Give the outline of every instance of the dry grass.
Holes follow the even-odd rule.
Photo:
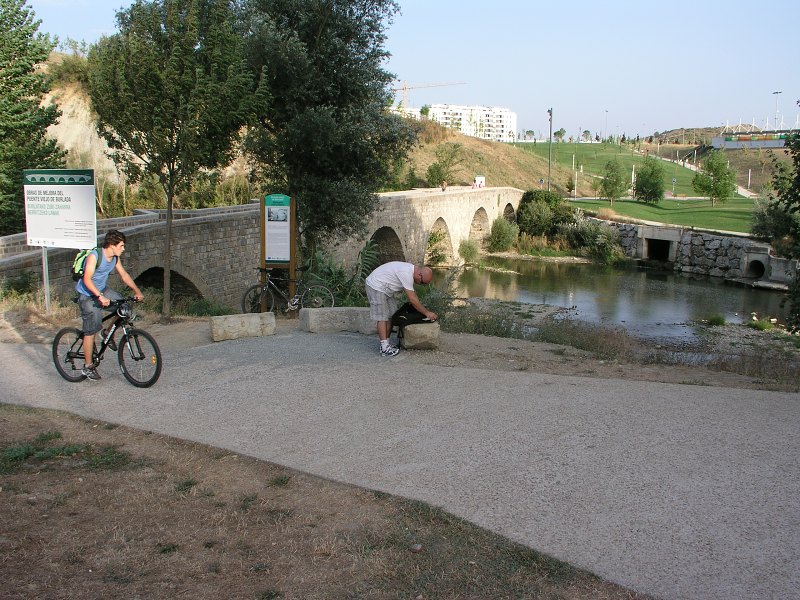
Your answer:
[[[94,599],[143,597],[240,598],[475,598],[642,599],[636,594],[463,521],[435,507],[376,492],[338,484],[214,448],[53,412],[0,405],[0,513],[5,517],[0,543],[0,561],[3,565],[0,598],[71,598]],[[14,461],[14,449],[26,443],[42,448],[71,445],[83,448],[81,453],[61,457],[56,450]],[[90,448],[109,447],[127,460],[96,466],[85,460]]]

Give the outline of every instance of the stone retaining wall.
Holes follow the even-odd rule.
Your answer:
[[[798,274],[798,261],[771,256],[771,246],[744,236],[724,235],[687,228],[659,226],[603,221],[608,225],[617,230],[620,236],[620,242],[626,257],[637,259],[648,259],[645,247],[647,238],[666,240],[672,243],[669,260],[673,265],[673,269],[679,272],[734,279],[746,277],[759,278],[779,283],[785,283]],[[748,269],[754,259],[763,264],[763,274],[754,276]]]

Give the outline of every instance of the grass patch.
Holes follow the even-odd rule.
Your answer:
[[[629,200],[620,200],[614,203],[613,209],[616,214],[634,219],[652,221],[720,231],[730,231],[746,233],[750,231],[754,203],[752,199],[736,197],[712,208],[708,199],[697,199],[679,200],[665,199],[656,204],[651,204]],[[586,213],[598,214],[600,210],[608,207],[608,202],[604,200],[579,199],[570,205],[583,209]]]
[[[634,358],[637,345],[637,341],[628,334],[624,329],[608,327],[590,324],[567,318],[551,318],[543,319],[535,336],[538,341],[573,347],[590,352],[600,358],[628,361]]]
[[[279,487],[288,485],[291,480],[291,476],[287,475],[280,475],[275,477],[270,481],[270,485]]]
[[[197,485],[197,482],[194,478],[190,478],[179,482],[175,487],[176,492],[183,494],[188,492]]]
[[[63,444],[53,445],[52,442],[61,438],[61,433],[56,431],[49,431],[36,436],[33,441],[23,442],[12,442],[0,451],[0,474],[16,473],[29,464],[41,470],[51,468],[62,467],[66,464],[57,460],[76,457],[80,459],[77,463],[66,463],[71,466],[92,469],[118,469],[130,463],[130,456],[113,446],[97,446],[90,444]]]
[[[765,318],[761,318],[754,321],[750,321],[746,323],[747,327],[760,331],[769,331],[775,328],[775,326],[770,320]]]
[[[706,321],[706,324],[710,326],[725,326],[726,322],[725,316],[720,314],[711,315]]]

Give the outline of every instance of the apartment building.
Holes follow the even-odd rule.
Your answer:
[[[512,142],[516,140],[517,114],[505,108],[478,106],[467,106],[447,104],[432,104],[429,109],[428,118],[439,123],[443,126],[457,130],[466,135],[486,140],[506,142]]]

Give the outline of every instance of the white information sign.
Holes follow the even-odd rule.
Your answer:
[[[23,171],[27,238],[27,245],[34,246],[83,249],[96,247],[97,243],[94,173],[93,169],[33,169]]]

